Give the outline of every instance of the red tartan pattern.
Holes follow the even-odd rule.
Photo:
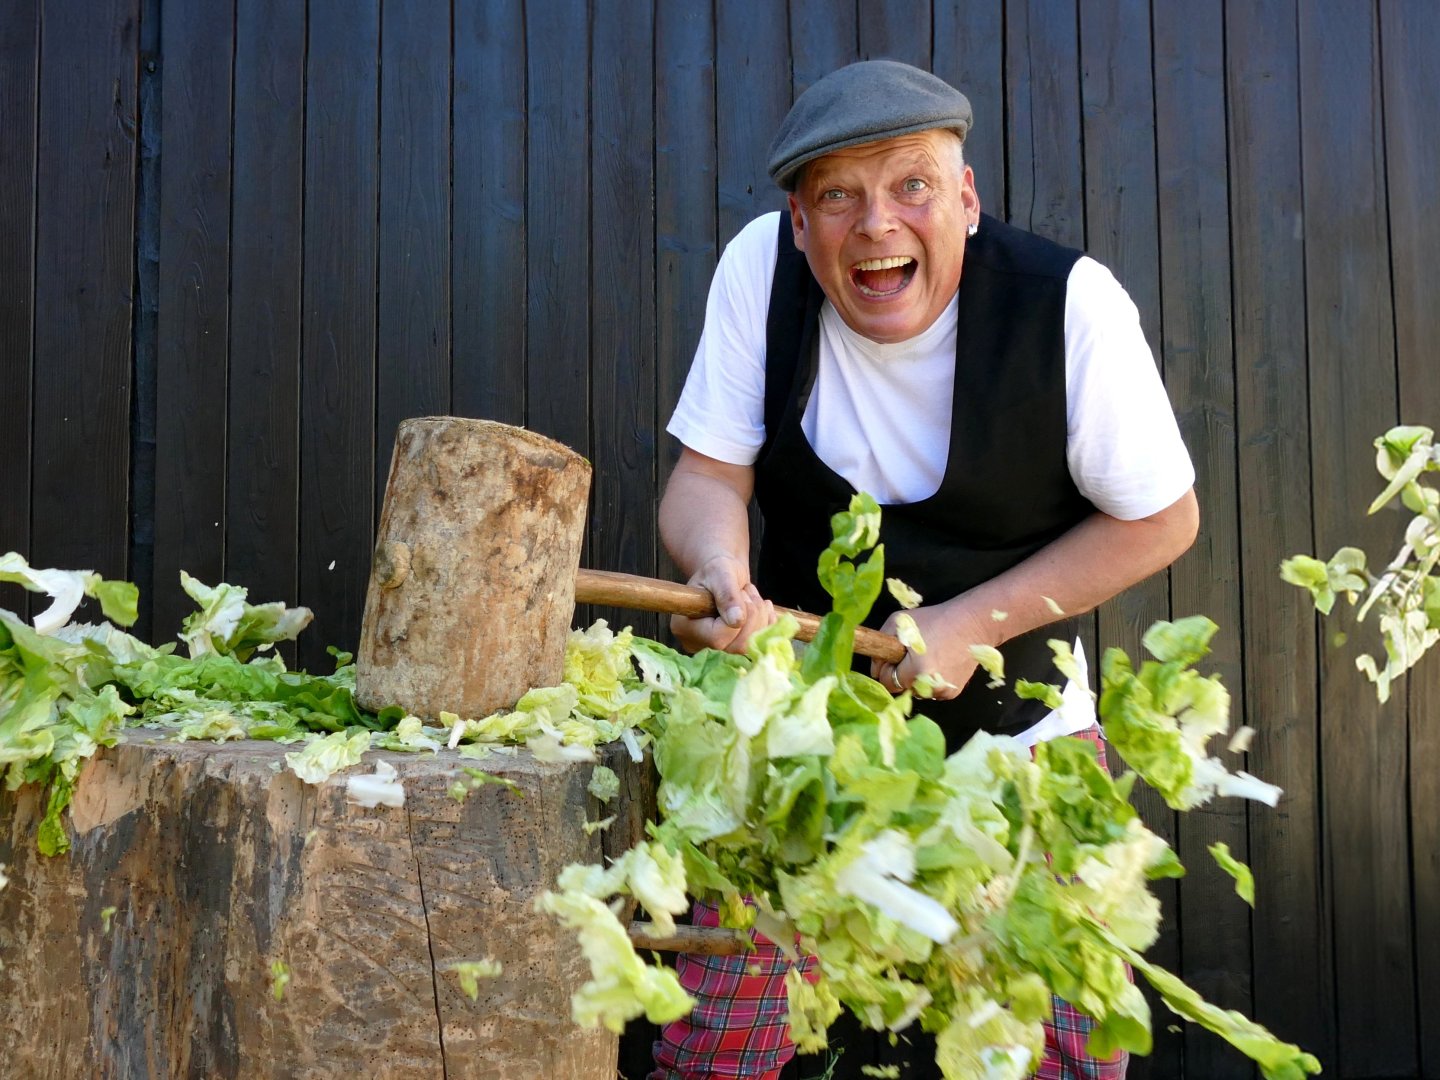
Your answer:
[[[745,956],[708,956],[684,954],[676,956],[676,971],[685,990],[698,1000],[690,1015],[663,1027],[654,1049],[655,1068],[648,1080],[698,1080],[712,1077],[733,1080],[778,1080],[780,1071],[796,1052],[788,1031],[788,1004],[784,978],[791,965],[782,952],[762,935],[751,934],[757,949]],[[697,900],[692,909],[693,925],[718,926],[718,910],[713,906]],[[815,964],[812,957],[802,958],[808,976]]]
[[[788,1009],[784,980],[790,965],[781,952],[765,938],[756,935],[756,951],[743,957],[682,955],[676,957],[676,970],[683,987],[698,1001],[690,1015],[663,1027],[654,1048],[655,1067],[647,1080],[778,1080],[780,1070],[796,1053],[786,1025]],[[1085,1055],[1085,1041],[1094,1022],[1057,996],[1052,1021],[1045,1024],[1046,1055],[1033,1080],[1124,1080],[1129,1054],[1104,1062]],[[719,921],[715,907],[696,901],[691,918],[696,925],[715,926]],[[1106,764],[1104,741],[1097,726],[1075,735],[1094,743],[1101,766]],[[803,959],[808,977],[813,977],[813,957]]]

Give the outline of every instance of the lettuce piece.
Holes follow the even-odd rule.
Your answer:
[[[479,992],[479,980],[499,977],[503,972],[503,965],[491,956],[478,961],[456,961],[448,965],[445,969],[456,974],[461,990],[473,1002],[478,1000]]]
[[[591,777],[587,785],[587,791],[602,802],[609,802],[618,795],[620,787],[619,779],[614,771],[603,765],[597,765],[592,772]]]
[[[915,859],[913,843],[907,835],[896,830],[887,830],[861,846],[860,853],[835,875],[835,885],[843,893],[855,896],[873,905],[898,922],[939,944],[947,943],[959,929],[958,923],[940,903],[905,884],[914,879]]]
[[[89,570],[72,571],[33,568],[16,552],[12,551],[0,556],[0,582],[16,583],[31,591],[45,593],[54,601],[45,611],[35,617],[33,624],[39,634],[52,634],[66,624],[77,607],[88,596],[98,600],[107,619],[124,626],[132,625],[137,620],[138,588],[127,582],[109,581]]]
[[[557,916],[565,926],[576,931],[583,952],[589,964],[592,976],[572,996],[572,1018],[583,1028],[602,1026],[619,1034],[628,1020],[643,1015],[654,1024],[665,1024],[690,1012],[695,1001],[684,991],[672,970],[647,965],[636,955],[626,931],[609,907],[594,897],[575,892],[546,892],[537,897],[536,909]]]
[[[1217,1034],[1258,1064],[1266,1080],[1301,1080],[1308,1075],[1318,1075],[1321,1071],[1320,1063],[1315,1057],[1277,1038],[1262,1026],[1234,1011],[1222,1009],[1207,1002],[1175,975],[1151,963],[1136,951],[1118,941],[1111,941],[1127,961],[1150,982],[1168,1008],[1176,1014]]]
[[[1158,661],[1145,662],[1137,672],[1126,655],[1118,649],[1107,649],[1102,661],[1099,716],[1109,742],[1129,766],[1150,784],[1173,809],[1191,809],[1218,795],[1245,797],[1275,805],[1281,790],[1243,773],[1231,773],[1218,758],[1207,755],[1208,740],[1229,730],[1229,695],[1217,677],[1205,678],[1189,667],[1206,654],[1215,624],[1202,616],[1170,623],[1156,622],[1143,639]]]
[[[181,639],[187,646],[192,659],[209,654],[231,655],[244,662],[256,652],[268,650],[279,641],[293,640],[312,620],[313,614],[306,608],[288,608],[280,602],[257,605],[247,603],[248,592],[245,588],[224,583],[210,587],[181,570],[181,587],[199,606],[199,610],[186,617],[182,624]]]
[[[285,754],[285,763],[305,783],[322,784],[335,772],[359,763],[364,753],[370,746],[371,732],[363,730],[349,734],[342,730],[323,737],[312,737],[302,750]]]
[[[1254,881],[1252,872],[1245,864],[1235,859],[1231,854],[1227,843],[1217,842],[1206,848],[1219,866],[1234,879],[1236,894],[1253,908],[1255,903]]]

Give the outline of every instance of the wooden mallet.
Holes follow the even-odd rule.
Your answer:
[[[442,711],[476,719],[512,706],[529,688],[559,684],[562,678],[565,643],[577,602],[699,617],[715,615],[713,600],[705,589],[630,575],[579,569],[592,467],[584,458],[555,441],[517,427],[482,420],[440,417],[405,420],[399,427],[380,522],[357,659],[356,701],[369,710],[397,704],[415,715],[434,718]],[[856,636],[856,653],[899,663],[906,649],[895,637],[861,627]],[[797,618],[800,640],[812,639],[821,621],[815,615],[779,608]]]

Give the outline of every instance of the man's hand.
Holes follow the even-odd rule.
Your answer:
[[[898,666],[885,661],[872,660],[871,675],[895,695],[912,687],[917,677],[926,672],[944,680],[932,696],[939,701],[956,697],[975,673],[978,664],[971,652],[971,645],[998,645],[1001,637],[995,622],[987,613],[977,614],[963,594],[946,604],[920,607],[891,615],[882,626],[883,632],[898,636],[897,625],[902,614],[913,618],[927,649],[922,656],[911,648]]]
[[[671,629],[684,648],[692,652],[707,647],[742,653],[752,634],[775,620],[773,605],[761,598],[751,581],[748,562],[749,536],[747,506],[754,488],[752,467],[728,464],[685,447],[669,480],[658,514],[661,534],[666,547],[682,571],[690,573],[689,583],[706,588],[714,596],[719,616],[707,619],[672,618]]]
[[[776,621],[772,603],[762,598],[750,580],[748,566],[733,557],[724,555],[714,557],[701,566],[687,583],[707,589],[714,597],[719,616],[699,620],[672,615],[671,630],[686,651],[693,653],[703,648],[713,648],[736,653],[743,653],[752,634]]]
[[[1193,543],[1198,525],[1198,510],[1192,489],[1161,511],[1140,519],[1120,520],[1098,511],[1018,565],[950,601],[910,611],[928,648],[922,657],[910,651],[898,667],[874,661],[871,675],[895,694],[911,686],[921,673],[935,672],[956,686],[937,691],[936,698],[955,697],[979,666],[970,651],[972,645],[1000,646],[1007,640],[1068,616],[1083,614],[1133,584],[1168,566]],[[885,631],[894,633],[899,614],[885,622]]]

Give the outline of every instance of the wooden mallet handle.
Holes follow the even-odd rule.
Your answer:
[[[718,613],[711,594],[703,588],[627,574],[581,568],[576,577],[576,602],[597,604],[697,618],[713,617]],[[896,664],[903,660],[907,649],[897,638],[862,626],[856,630],[854,649],[858,654]],[[797,639],[811,641],[819,630],[820,618],[816,615],[776,606],[776,614],[790,614],[800,625]]]

